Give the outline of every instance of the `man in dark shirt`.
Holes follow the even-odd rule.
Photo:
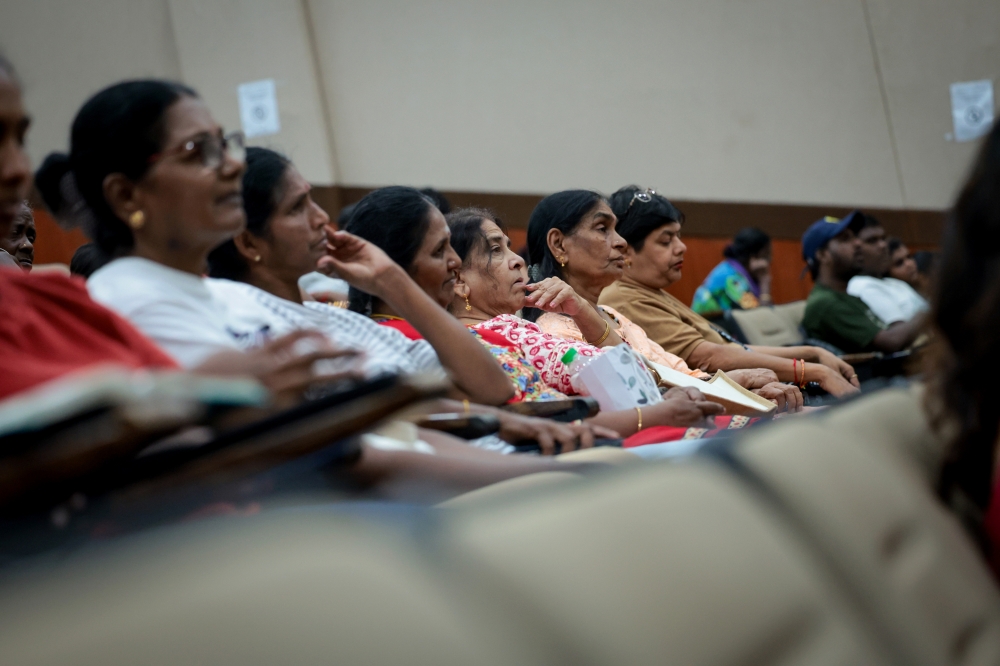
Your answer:
[[[895,352],[910,346],[921,331],[922,318],[888,326],[875,315],[862,300],[847,293],[847,285],[851,278],[860,273],[863,263],[862,246],[857,234],[863,222],[863,216],[858,210],[841,219],[828,217],[813,223],[802,237],[803,255],[816,284],[808,298],[803,323],[807,335],[828,342],[846,353],[853,353],[870,351]]]

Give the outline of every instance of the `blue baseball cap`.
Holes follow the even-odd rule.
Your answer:
[[[863,220],[862,211],[854,210],[842,219],[829,216],[815,222],[806,230],[802,237],[802,252],[804,260],[811,265],[815,258],[816,252],[825,246],[829,241],[842,233],[845,229],[859,227]]]

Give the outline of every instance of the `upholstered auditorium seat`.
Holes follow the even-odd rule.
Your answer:
[[[735,455],[772,499],[776,511],[785,516],[841,583],[841,589],[855,599],[868,624],[890,637],[898,660],[911,665],[1000,664],[1000,595],[981,558],[953,516],[934,497],[925,474],[931,459],[928,442],[934,441],[921,434],[922,412],[908,424],[904,414],[887,408],[893,403],[905,403],[905,394],[887,395],[866,405],[864,400],[832,418],[792,422],[748,436],[735,450]],[[868,423],[866,427],[832,427],[831,422],[848,422],[853,418]],[[879,413],[886,422],[881,428],[872,422]]]

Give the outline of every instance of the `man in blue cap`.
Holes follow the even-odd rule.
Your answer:
[[[858,234],[864,223],[863,215],[858,211],[854,211],[842,219],[827,217],[812,224],[802,237],[803,256],[816,284],[809,296],[802,324],[808,336],[828,342],[846,353],[877,351],[892,353],[909,347],[921,331],[921,321],[897,322],[890,326],[877,317],[861,299],[847,293],[848,281],[862,271],[864,263],[861,241]]]

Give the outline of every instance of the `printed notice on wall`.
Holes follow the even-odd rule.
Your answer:
[[[956,141],[970,141],[989,133],[994,117],[994,97],[992,81],[988,80],[953,83],[950,87],[954,128],[954,137]]]
[[[238,85],[239,106],[242,128],[244,133],[248,138],[273,134],[280,132],[280,125],[276,94],[275,81],[271,78]]]

